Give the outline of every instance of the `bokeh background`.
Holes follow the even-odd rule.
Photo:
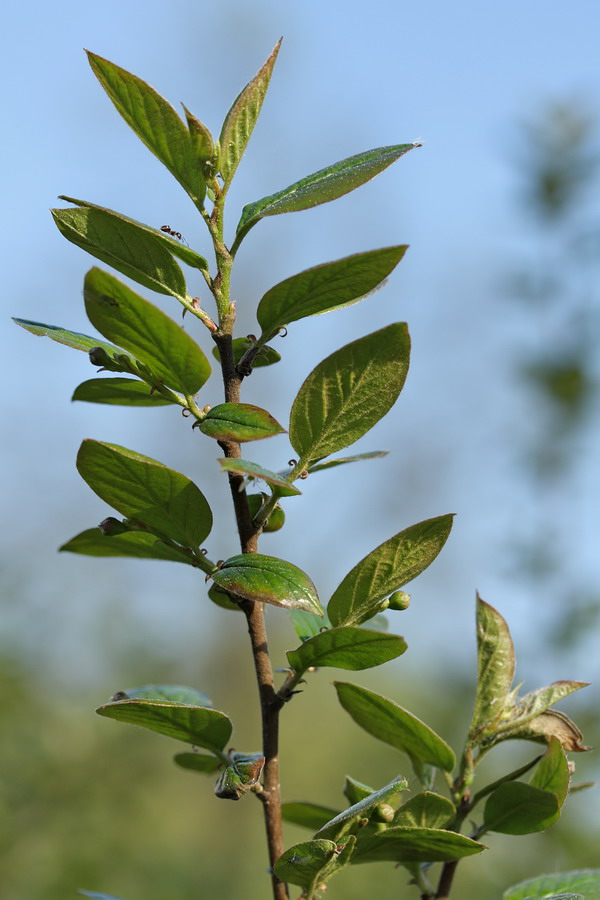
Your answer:
[[[251,375],[244,394],[284,421],[297,389],[316,362],[346,342],[395,320],[408,320],[413,342],[412,370],[398,405],[355,449],[391,449],[386,459],[339,468],[307,480],[302,497],[289,502],[286,529],[263,539],[263,551],[289,559],[310,573],[325,600],[351,566],[382,541],[412,523],[450,511],[458,514],[452,536],[438,561],[411,586],[411,610],[391,616],[390,626],[410,642],[405,658],[354,679],[398,700],[460,748],[473,700],[475,589],[506,616],[516,640],[519,676],[528,690],[555,679],[598,680],[598,343],[600,67],[597,50],[600,10],[595,1],[478,3],[311,0],[189,0],[86,3],[13,3],[3,12],[3,287],[3,485],[0,748],[2,763],[0,885],[7,900],[64,900],[82,886],[135,900],[267,897],[260,810],[251,797],[238,804],[215,801],[210,781],[176,769],[168,740],[95,717],[92,709],[120,688],[161,681],[195,684],[233,717],[238,750],[259,747],[251,671],[241,618],[213,607],[195,570],[173,564],[84,558],[56,553],[56,547],[109,512],[78,477],[73,460],[84,436],[116,442],[153,456],[195,478],[216,508],[227,502],[226,484],[217,471],[214,445],[194,433],[175,409],[131,410],[70,403],[71,390],[93,373],[85,356],[14,328],[10,314],[89,332],[81,296],[82,277],[92,261],[58,235],[47,211],[60,192],[88,199],[158,227],[168,222],[203,254],[210,246],[190,201],[118,117],[86,64],[84,46],[143,77],[175,105],[182,101],[216,133],[231,102],[283,34],[284,42],[259,124],[230,193],[229,234],[243,205],[343,157],[377,146],[423,139],[425,144],[354,194],[312,211],[265,220],[250,233],[239,254],[235,284],[241,334],[256,330],[252,309],[267,288],[303,268],[378,246],[407,242],[412,246],[385,289],[349,310],[295,324],[279,347],[284,362]],[[333,702],[332,670],[324,670],[284,713],[283,795],[338,805],[345,773],[377,787],[408,768],[408,761],[364,735]],[[491,836],[492,851],[460,866],[456,896],[496,899],[511,882],[542,871],[598,864],[598,792],[575,794],[560,824],[545,834],[516,839]],[[329,892],[353,900],[376,887],[378,898],[413,896],[401,871],[379,864],[341,875]],[[598,743],[598,690],[591,686],[563,705],[584,729],[588,743]],[[282,665],[295,639],[284,612],[269,613],[275,662]],[[207,544],[212,559],[236,552],[228,507]],[[285,437],[252,448],[252,459],[282,469],[292,453]],[[498,750],[497,766],[520,765],[536,752],[533,745]],[[596,764],[590,754],[578,759],[578,781],[593,778]],[[219,402],[217,378],[202,393],[202,403]],[[157,295],[150,299],[179,318],[179,310]],[[206,334],[189,321],[186,325],[209,350]],[[289,827],[288,844],[306,835]]]

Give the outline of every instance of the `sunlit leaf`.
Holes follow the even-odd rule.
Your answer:
[[[327,666],[356,671],[380,665],[401,655],[408,647],[403,638],[361,628],[343,627],[327,630],[303,642],[296,650],[286,652],[290,665],[298,672],[302,672],[311,667]]]
[[[189,547],[196,547],[209,535],[212,525],[212,513],[204,496],[194,483],[185,476],[152,459],[125,448],[92,440],[85,440],[80,447],[77,459],[77,468],[84,479],[96,494],[126,517],[140,521],[158,536],[167,538]]]
[[[263,439],[285,433],[285,429],[264,409],[250,404],[240,403],[223,403],[211,408],[207,415],[200,423],[199,428],[204,434],[218,440],[227,441],[245,442]]]
[[[162,294],[172,295],[180,300],[186,299],[186,284],[182,270],[158,237],[100,209],[93,208],[51,209],[54,220],[63,236],[93,256],[145,287]]]
[[[349,157],[303,178],[280,191],[245,206],[237,227],[236,246],[251,228],[263,217],[307,209],[334,200],[355,189],[378,174],[402,156],[419,144],[411,143],[378,148]]]
[[[545,753],[535,768],[532,776],[529,781],[530,785],[545,791],[548,791],[556,795],[561,806],[564,802],[568,793],[570,776],[568,760],[557,737],[551,737]]]
[[[262,330],[262,339],[267,340],[276,335],[282,327],[300,319],[349,305],[360,300],[375,290],[393,270],[405,253],[407,246],[396,246],[353,255],[330,263],[326,263],[299,273],[274,286],[262,298],[257,309],[257,318]]]
[[[228,558],[220,568],[212,574],[215,583],[229,592],[244,599],[267,603],[289,609],[300,609],[320,615],[324,614],[315,587],[308,575],[294,565],[281,559],[260,554],[242,554]]]
[[[207,749],[219,754],[231,736],[232,726],[230,719],[222,712],[209,708],[151,700],[123,700],[101,706],[95,711],[100,715],[126,723],[138,725],[172,738]]]
[[[52,340],[75,349],[88,353],[95,348],[101,348],[108,353],[121,353],[120,348],[99,338],[68,330],[61,327],[17,318],[13,318],[14,322],[32,334],[51,338]]]
[[[223,471],[242,475],[254,479],[264,481],[276,488],[279,496],[297,495],[301,493],[299,489],[289,482],[279,474],[266,469],[259,465],[251,461],[239,459],[221,458],[218,461]]]
[[[280,40],[265,63],[254,78],[250,81],[236,99],[226,116],[220,135],[220,158],[219,167],[226,186],[231,181],[247,145],[259,115],[268,87],[275,62],[281,44]]]
[[[88,58],[93,71],[120,114],[146,146],[167,168],[187,192],[197,206],[202,205],[206,187],[203,174],[196,160],[196,155],[188,130],[171,105],[143,80],[105,59],[88,51]]]
[[[469,740],[476,743],[494,732],[505,711],[514,675],[515,663],[514,647],[507,623],[497,610],[482,600],[478,594],[476,615],[477,629],[478,675],[475,705],[469,735]]]
[[[557,894],[576,894],[587,900],[600,900],[600,869],[582,869],[548,874],[529,879],[513,886],[503,893],[502,900],[543,900]]]
[[[128,224],[149,235],[154,239],[159,241],[165,249],[189,265],[202,271],[208,271],[208,264],[207,260],[191,248],[162,230],[162,226],[158,229],[139,222],[111,209],[83,200],[64,195],[58,195],[60,199],[80,207],[98,210]]]
[[[356,723],[374,737],[390,745],[423,763],[427,763],[449,772],[454,768],[456,760],[452,749],[428,726],[411,713],[384,697],[354,684],[334,681],[340,702]]]
[[[111,698],[111,702],[123,700],[144,700],[148,699],[194,706],[212,707],[213,703],[206,695],[196,689],[182,685],[153,684],[117,691]]]
[[[345,346],[322,361],[311,373],[301,387],[294,401],[290,416],[290,441],[305,467],[355,442],[366,433],[390,410],[402,389],[408,370],[410,350],[410,342],[406,324],[393,324]]]
[[[335,626],[358,624],[368,619],[378,612],[382,599],[414,579],[432,563],[446,542],[452,526],[453,515],[446,515],[424,521],[405,529],[376,548],[355,566],[337,587],[328,604],[328,615]]]

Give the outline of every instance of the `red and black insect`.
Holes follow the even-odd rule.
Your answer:
[[[176,231],[172,229],[170,225],[163,225],[160,229],[161,231],[166,233],[176,238],[181,241],[184,241],[181,233]]]

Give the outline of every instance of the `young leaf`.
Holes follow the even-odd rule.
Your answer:
[[[264,409],[250,404],[240,403],[223,403],[211,408],[207,415],[199,424],[199,429],[207,436],[223,441],[230,441],[245,442],[263,439],[285,433],[285,429]]]
[[[217,159],[218,149],[208,128],[193,114],[182,104],[186,118],[193,152],[197,163],[202,171],[208,176],[214,173]]]
[[[150,388],[146,383],[129,378],[97,378],[88,380],[80,384],[75,390],[71,399],[75,401],[82,401],[112,405],[120,405],[136,407],[155,407],[169,405],[176,402]]]
[[[209,535],[212,525],[212,513],[204,496],[195,484],[185,476],[154,460],[122,447],[93,440],[85,440],[80,447],[77,459],[77,467],[81,475],[96,494],[126,517],[139,520],[159,537],[164,537],[190,547],[196,547]]]
[[[180,705],[199,706],[208,708],[213,706],[212,701],[202,692],[184,685],[146,685],[118,691],[111,697],[111,702],[123,700],[155,700],[176,703]]]
[[[375,549],[352,569],[336,589],[328,604],[328,615],[335,626],[358,624],[373,616],[378,610],[382,599],[415,578],[433,562],[446,542],[452,526],[453,515],[445,515],[416,524],[405,529]]]
[[[373,792],[337,815],[319,829],[314,838],[338,840],[347,833],[350,827],[361,819],[367,817],[375,808],[398,792],[408,790],[408,785],[405,778],[399,776],[384,787]]]
[[[176,256],[189,265],[202,271],[208,272],[209,268],[207,260],[195,251],[163,231],[144,224],[123,214],[87,201],[71,197],[67,195],[59,195],[59,199],[79,207],[99,210],[115,218],[131,225],[143,232],[150,235],[161,243],[172,255]]]
[[[394,819],[394,825],[416,828],[442,829],[455,817],[455,809],[453,803],[445,797],[429,791],[422,791],[411,798],[397,810]]]
[[[221,799],[239,800],[258,782],[264,766],[265,758],[260,754],[230,753],[231,764],[227,766],[219,777],[215,786],[215,795]]]
[[[348,862],[354,846],[355,839],[352,835],[341,848],[332,841],[326,840],[315,840],[295,845],[285,851],[275,864],[274,869],[275,873],[280,880],[300,886],[307,892],[328,879]]]
[[[263,345],[260,349],[256,356],[252,358],[251,369],[273,365],[281,360],[281,355],[270,346]],[[254,340],[247,338],[237,338],[232,341],[232,347],[234,363],[237,366],[240,362],[247,351],[255,345]],[[220,362],[220,354],[217,346],[212,349],[213,356]]]
[[[229,740],[232,732],[232,724],[229,718],[222,712],[209,708],[151,700],[123,700],[101,706],[95,711],[100,715],[130,724],[138,725],[172,738],[213,751],[218,755]]]
[[[98,338],[67,330],[59,326],[45,324],[27,320],[13,318],[14,322],[36,336],[45,336],[59,343],[87,353],[96,348],[100,348],[109,354],[120,353],[120,348]]]
[[[86,274],[84,282],[84,296],[87,315],[98,331],[146,364],[166,385],[187,395],[194,395],[210,376],[211,368],[204,354],[195,341],[164,313],[110,274],[94,267]]]
[[[195,752],[185,752],[174,755],[174,762],[182,768],[207,774],[212,774],[223,764],[220,758]]]
[[[239,459],[220,458],[218,461],[221,467],[222,471],[229,472],[246,476],[252,479],[261,480],[273,486],[276,490],[279,496],[288,496],[297,495],[302,492],[279,474],[266,469],[251,461]]]
[[[504,730],[498,734],[497,740],[516,739],[530,740],[540,743],[547,743],[551,737],[556,737],[560,742],[564,750],[568,752],[583,752],[593,749],[582,744],[583,736],[582,732],[568,716],[560,711],[550,708],[535,718],[508,730]]]
[[[403,638],[360,628],[347,627],[345,628],[334,628],[316,635],[303,643],[295,650],[286,652],[288,660],[295,672],[304,672],[310,667],[330,666],[355,671],[380,665],[401,655],[408,648]]]
[[[182,548],[172,547],[156,539],[155,535],[141,532],[127,532],[113,536],[105,536],[99,528],[91,528],[80,533],[60,547],[60,551],[64,551],[99,557],[128,557],[142,559],[154,559],[184,563],[195,565],[195,559]]]
[[[600,900],[600,869],[582,869],[566,872],[561,872],[544,875],[521,882],[504,892],[502,900],[543,900],[551,895],[568,893],[567,895],[574,893],[581,896],[587,900]]]
[[[294,401],[290,416],[290,441],[305,467],[355,442],[372,428],[393,406],[403,386],[409,366],[410,341],[406,324],[393,324],[349,344],[329,356],[316,367],[302,385]]]
[[[557,737],[551,737],[546,751],[534,771],[529,783],[533,786],[542,790],[551,792],[557,796],[559,803],[562,807],[568,793],[570,776],[568,760]]]
[[[182,301],[187,297],[184,274],[169,251],[164,248],[160,239],[150,233],[146,233],[128,222],[98,208],[76,208],[72,209],[52,209],[51,213],[60,231],[67,239],[95,257],[106,263],[145,287],[162,294],[171,295]]]
[[[358,454],[347,457],[328,460],[327,462],[310,465],[307,470],[309,474],[357,461],[370,460],[370,459],[381,458],[388,455],[389,451],[372,451]]]
[[[258,73],[246,86],[234,102],[224,121],[220,136],[220,158],[219,167],[226,187],[231,182],[257,121],[268,87],[275,62],[281,43],[281,38],[269,57]]]
[[[189,132],[171,105],[144,81],[105,59],[88,51],[88,58],[93,71],[120,114],[146,146],[167,168],[186,191],[197,206],[202,206],[206,188],[203,173],[198,165]]]
[[[477,628],[478,674],[475,706],[469,733],[469,741],[478,742],[494,732],[505,710],[514,675],[515,663],[514,645],[506,621],[493,607],[486,603],[477,594]]]
[[[463,858],[480,852],[487,849],[485,845],[460,834],[449,831],[431,828],[418,828],[399,826],[393,826],[375,834],[366,835],[358,840],[352,863],[357,864],[382,861],[390,861],[395,863],[450,861]]]
[[[484,810],[484,823],[487,830],[506,834],[521,835],[544,830],[552,825],[560,817],[560,804],[557,795],[522,782],[512,781],[503,784],[492,793],[487,800]]]
[[[419,719],[389,699],[351,683],[334,682],[340,703],[358,725],[376,738],[420,761],[437,767],[449,772],[454,768],[456,760],[452,749],[431,729]]]
[[[217,585],[231,593],[244,599],[267,603],[289,609],[300,609],[319,615],[324,613],[320,603],[315,586],[307,575],[295,565],[280,559],[260,554],[242,554],[228,558],[221,567],[212,574],[213,579]]]
[[[327,823],[333,818],[339,814],[339,810],[337,810],[317,804],[302,802],[289,802],[282,804],[282,816],[285,821],[316,831]]]
[[[349,157],[301,179],[283,190],[247,205],[243,208],[241,217],[237,227],[236,239],[232,250],[235,250],[249,230],[261,219],[267,216],[307,209],[336,199],[360,186],[378,174],[402,156],[420,144],[411,143],[378,148]]]
[[[306,270],[277,284],[262,297],[257,310],[257,318],[262,330],[261,340],[267,340],[276,335],[281,328],[294,321],[355,303],[374,291],[387,277],[402,258],[407,246],[395,246],[357,254]]]
[[[575,691],[587,686],[586,682],[566,681],[558,681],[544,687],[537,689],[517,698],[507,706],[501,725],[496,731],[510,730],[524,725],[548,710],[554,704]]]

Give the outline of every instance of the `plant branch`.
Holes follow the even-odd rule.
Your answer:
[[[435,895],[435,900],[448,900],[454,877],[459,860],[454,860],[449,862],[444,863],[440,877],[437,891]]]

